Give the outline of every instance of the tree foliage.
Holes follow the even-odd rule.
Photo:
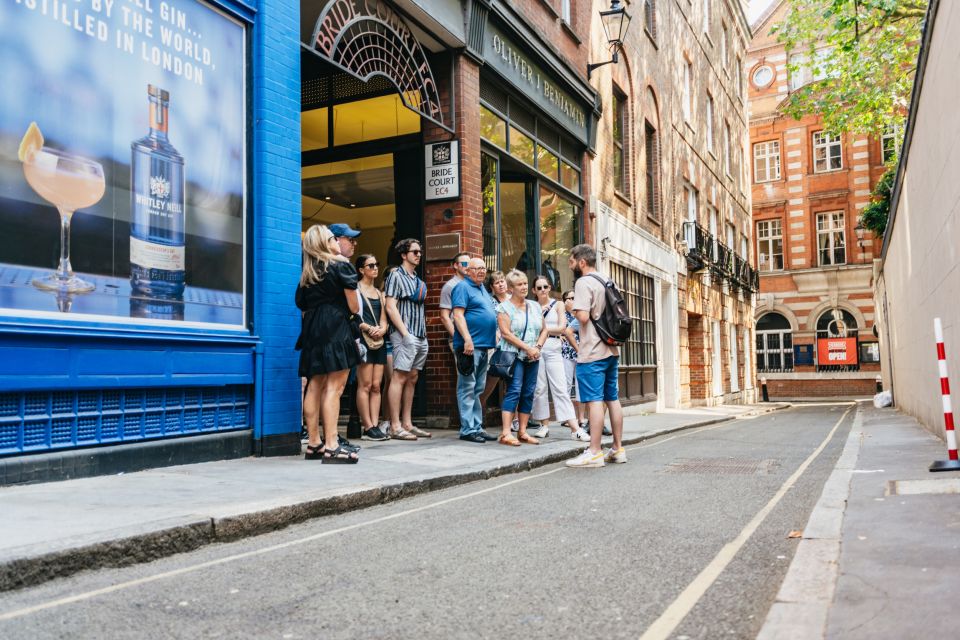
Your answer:
[[[895,165],[889,167],[874,187],[872,191],[873,201],[861,212],[861,221],[864,227],[873,232],[878,236],[883,237],[888,220],[893,188],[896,175],[897,167]]]
[[[779,41],[785,44],[788,54],[788,71],[813,80],[791,93],[782,108],[789,115],[798,119],[806,114],[822,116],[825,128],[833,133],[845,132],[878,135],[889,125],[902,124],[907,115],[928,0],[791,0],[786,18],[773,29]]]

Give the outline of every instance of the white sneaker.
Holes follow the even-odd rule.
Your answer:
[[[549,428],[546,424],[542,424],[539,428],[534,431],[532,435],[537,438],[544,438],[548,437],[549,433]]]
[[[625,450],[622,446],[618,449],[614,450],[612,447],[607,450],[604,457],[605,461],[611,463],[627,463],[627,458]]]
[[[576,441],[585,442],[590,442],[590,435],[580,427],[577,430],[571,433],[571,439]]]
[[[576,457],[565,462],[567,467],[577,468],[600,467],[605,466],[604,455],[602,451],[594,453],[588,449]]]

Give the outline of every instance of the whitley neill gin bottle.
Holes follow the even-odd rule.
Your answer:
[[[185,286],[185,245],[184,241],[185,199],[184,159],[168,141],[169,92],[148,84],[149,110],[149,134],[132,143],[131,184],[131,228],[130,239],[131,287],[133,296],[167,299],[182,299]]]

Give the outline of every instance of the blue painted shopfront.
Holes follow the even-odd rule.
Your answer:
[[[299,451],[300,387],[293,348],[299,324],[291,299],[299,274],[300,206],[300,110],[299,1],[267,0],[250,5],[230,0],[211,0],[206,4],[241,30],[244,121],[241,159],[244,178],[243,216],[236,232],[243,239],[236,268],[244,270],[242,292],[224,302],[208,301],[212,294],[200,287],[171,310],[158,304],[150,311],[159,322],[110,317],[112,307],[127,309],[126,297],[119,305],[108,296],[129,296],[129,278],[95,278],[95,292],[56,297],[32,285],[23,265],[0,264],[0,287],[11,301],[0,310],[0,461],[85,447],[227,432],[249,432],[252,453],[290,453]],[[141,2],[128,4],[154,13],[158,34],[163,17],[175,24],[179,6],[190,12],[195,0]],[[244,320],[218,324],[218,316],[191,316],[193,305],[213,304]],[[82,34],[92,42],[115,43],[105,15],[93,16],[93,33]],[[8,3],[5,17],[16,22],[43,18],[57,25],[49,16],[29,15],[20,3]],[[28,307],[36,300],[54,305],[54,297],[61,308],[36,312]],[[6,69],[15,51],[0,46],[0,62]],[[74,225],[74,234],[99,222],[90,216]],[[17,144],[7,136],[0,140],[7,155]],[[187,166],[188,180],[202,174],[203,168]],[[47,118],[53,131],[65,114]],[[74,256],[84,253],[76,237],[73,243]],[[83,75],[72,92],[83,93]],[[115,53],[120,74],[125,57]],[[203,65],[199,47],[193,65]],[[129,44],[118,35],[117,48]],[[193,144],[182,136],[174,144]],[[30,243],[27,232],[16,242]],[[136,303],[130,296],[130,317]],[[179,315],[180,322],[162,321]],[[74,258],[74,270],[84,271]],[[169,193],[159,184],[160,195]],[[106,25],[98,32],[99,19]]]

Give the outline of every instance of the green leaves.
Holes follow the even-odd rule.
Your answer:
[[[927,0],[793,0],[783,22],[775,26],[774,31],[788,51],[788,72],[794,80],[790,85],[796,87],[781,107],[785,113],[798,119],[806,115],[821,115],[826,129],[834,133],[843,132],[878,135],[888,126],[902,124],[908,111]]]
[[[863,209],[860,218],[863,226],[872,231],[878,236],[883,237],[887,223],[896,173],[896,165],[892,165],[883,175],[875,186],[872,192],[874,199],[868,206]]]

